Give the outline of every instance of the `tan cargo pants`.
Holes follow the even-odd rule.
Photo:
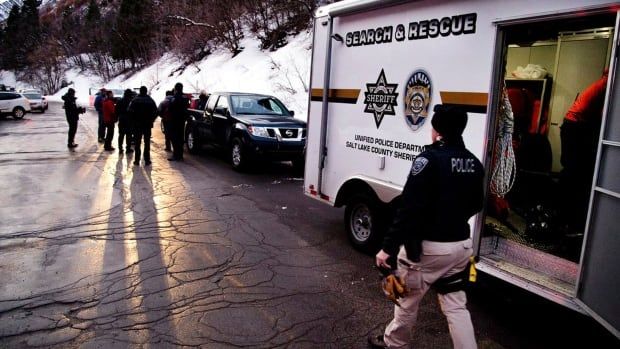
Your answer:
[[[384,334],[384,340],[389,348],[408,348],[412,329],[416,323],[419,305],[423,297],[433,283],[440,278],[449,276],[464,270],[473,251],[471,238],[460,242],[442,242],[422,241],[422,255],[419,263],[414,263],[407,259],[405,249],[401,248],[398,258],[397,275],[404,275],[408,292],[406,296],[399,300],[401,307],[395,306],[394,313],[394,318],[387,327]],[[466,295],[464,290],[443,295],[437,294],[441,308],[447,319],[454,348],[461,349],[473,349],[477,347],[470,315],[466,307]]]

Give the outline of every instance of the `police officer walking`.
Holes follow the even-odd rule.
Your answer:
[[[437,286],[438,296],[442,311],[447,318],[454,348],[477,348],[473,327],[466,305],[466,296],[462,286],[467,282],[466,269],[473,252],[468,219],[481,210],[483,202],[483,165],[465,146],[462,137],[467,121],[467,113],[452,107],[437,105],[431,122],[433,143],[415,159],[402,194],[402,205],[397,212],[392,225],[385,236],[381,250],[376,256],[376,265],[381,268],[396,269],[394,273],[405,281],[405,295],[400,301],[400,307],[395,306],[393,319],[386,328],[383,335],[369,337],[370,344],[376,348],[399,348],[408,347],[412,328],[415,328],[418,310],[422,298],[432,285]]]
[[[134,129],[135,152],[134,165],[139,165],[141,156],[141,143],[144,138],[144,157],[145,165],[151,165],[150,152],[150,146],[151,130],[153,126],[153,123],[157,116],[157,105],[151,97],[147,95],[148,89],[144,86],[140,86],[139,95],[132,100],[128,109],[134,121],[135,128]]]

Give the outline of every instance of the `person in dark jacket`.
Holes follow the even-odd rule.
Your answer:
[[[134,97],[134,92],[130,89],[125,89],[123,96],[116,106],[116,112],[118,120],[118,142],[119,154],[122,154],[124,150],[123,147],[123,142],[125,139],[126,145],[126,152],[129,153],[133,151],[131,148],[131,144],[133,133],[133,120],[131,119],[131,115],[128,111],[129,105]]]
[[[106,133],[104,146],[104,150],[109,151],[113,151],[116,149],[112,146],[112,142],[114,134],[114,125],[116,121],[115,101],[112,91],[107,91],[105,100],[103,102],[103,117]]]
[[[139,95],[133,99],[129,106],[129,112],[134,120],[135,144],[135,152],[134,165],[139,165],[141,156],[141,143],[144,138],[144,157],[145,165],[151,165],[150,150],[150,146],[151,130],[153,126],[153,123],[157,116],[157,106],[151,97],[147,95],[147,87],[141,86]]]
[[[67,121],[69,126],[67,147],[74,148],[78,146],[74,141],[77,129],[80,111],[78,106],[76,104],[75,90],[73,88],[69,88],[66,94],[62,96],[64,103],[64,107]]]
[[[188,114],[189,99],[183,94],[183,85],[180,83],[176,83],[174,89],[174,94],[172,99],[170,102],[170,106],[171,122],[170,122],[173,147],[173,156],[167,160],[171,161],[183,161],[183,155],[184,133],[185,124]]]
[[[97,94],[94,101],[94,107],[98,114],[98,139],[99,143],[103,143],[105,138],[105,129],[103,111],[103,101],[106,99],[107,93],[105,89],[101,88]]]
[[[432,135],[434,143],[426,148],[414,161],[402,193],[402,203],[383,241],[382,249],[376,256],[376,265],[381,268],[394,270],[397,276],[404,278],[406,286],[406,295],[400,300],[400,307],[395,307],[394,318],[386,328],[384,335],[368,337],[373,347],[405,347],[409,345],[411,330],[415,325],[420,302],[430,286],[436,283],[440,306],[448,321],[454,348],[476,348],[473,326],[466,305],[466,297],[463,287],[468,279],[463,276],[473,251],[468,220],[483,207],[483,167],[479,160],[466,148],[461,135],[467,123],[467,113],[456,108],[437,105],[431,123],[433,128]],[[438,289],[441,284],[449,284],[451,288]]]
[[[173,98],[173,90],[169,90],[171,91],[166,91],[166,95],[164,99],[160,103],[158,107],[158,115],[162,118],[161,122],[163,123],[165,140],[165,151],[172,151],[172,146],[171,148],[172,143],[171,138],[172,140],[171,134],[172,132],[170,124],[171,122],[170,103]]]

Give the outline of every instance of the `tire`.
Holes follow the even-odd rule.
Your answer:
[[[292,160],[293,170],[296,172],[304,173],[303,172],[305,168],[305,159],[304,157],[300,157]]]
[[[21,107],[15,107],[13,110],[12,114],[14,119],[23,119],[23,118],[25,114],[25,110]]]
[[[231,161],[232,168],[237,171],[241,171],[246,170],[249,166],[249,159],[247,159],[247,153],[245,150],[242,140],[239,138],[234,138],[231,143],[230,149]]]
[[[375,253],[379,248],[379,243],[384,234],[386,217],[384,210],[381,208],[381,204],[367,195],[356,195],[350,199],[345,209],[344,219],[345,227],[349,240],[354,247],[359,250],[366,253]]]
[[[192,154],[196,154],[199,151],[200,147],[200,143],[197,137],[196,136],[195,132],[191,127],[186,133],[186,142],[188,151]]]

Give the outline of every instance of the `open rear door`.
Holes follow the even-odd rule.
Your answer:
[[[620,52],[618,45],[618,18],[615,27],[614,42],[615,48],[610,68],[610,81],[608,85],[610,89],[606,104],[606,116],[603,120],[597,165],[595,171],[594,183],[591,198],[591,204],[588,219],[588,229],[582,252],[581,272],[578,282],[577,295],[580,305],[604,326],[620,338],[620,194],[620,73],[618,63],[618,56]]]

